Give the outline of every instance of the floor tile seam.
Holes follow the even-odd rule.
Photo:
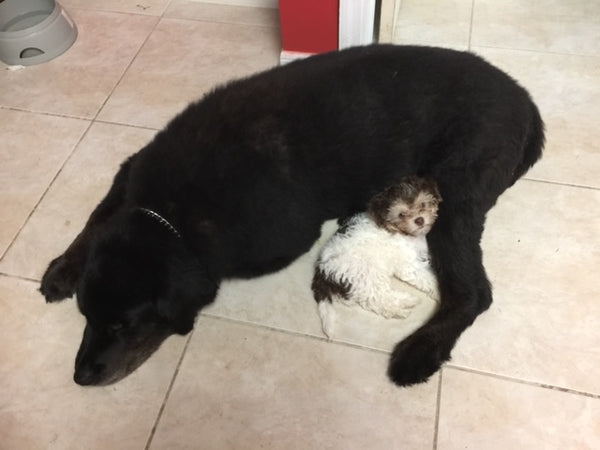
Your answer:
[[[584,189],[594,191],[600,191],[600,186],[596,187],[592,186],[582,185],[571,183],[557,181],[553,181],[541,179],[525,177],[521,180],[536,183],[558,186],[573,188]]]
[[[150,38],[156,30],[158,26],[162,20],[162,16],[153,16],[156,20],[156,22],[148,33],[139,47],[126,66],[108,94],[104,100],[98,108],[93,118],[93,121],[96,121],[104,108],[116,90],[119,86],[133,64],[142,50],[145,46]]]
[[[0,110],[28,113],[29,114],[34,114],[53,117],[69,119],[86,121],[90,122],[94,119],[91,117],[86,117],[74,115],[57,113],[57,112],[40,111],[32,109],[22,108],[10,106],[6,106],[0,105]]]
[[[71,159],[79,146],[88,133],[94,122],[88,120],[87,126],[77,141],[73,146],[70,152],[64,160],[37,200],[37,201],[31,209],[28,214],[11,240],[9,244],[0,257],[0,261],[2,261],[17,240],[31,218],[57,179],[63,171],[64,168]]]
[[[510,50],[519,52],[536,53],[544,55],[563,56],[574,56],[582,58],[589,58],[600,59],[600,54],[593,54],[579,53],[565,52],[525,48],[506,46],[484,45],[479,44],[475,43],[471,43],[471,52],[473,47],[477,48],[486,49]]]
[[[161,14],[160,15],[161,18],[164,18],[165,16],[165,15],[171,6],[171,5],[175,0],[168,0]]]
[[[177,378],[191,340],[194,334],[194,330],[193,329],[187,338],[186,342],[179,358],[172,377],[158,412],[152,428],[150,432],[144,449],[149,450],[163,415],[171,393]]]
[[[224,25],[244,26],[244,27],[264,29],[281,29],[280,25],[268,25],[252,24],[236,22],[232,22],[215,20],[203,19],[185,18],[177,17],[165,16],[160,19],[175,21],[189,22],[204,23],[208,23]]]
[[[441,42],[440,40],[414,39],[408,39],[408,41],[403,42],[397,42],[398,40],[402,41],[402,38],[395,37],[396,40],[394,45],[403,46],[431,47],[437,48],[436,47],[448,49],[461,52],[461,51],[472,52],[469,47],[469,42],[460,42],[452,40],[452,41]]]
[[[153,127],[149,126],[135,124],[123,122],[115,121],[100,119],[95,119],[92,121],[96,124],[100,124],[120,126],[130,128],[149,131],[153,131],[157,132],[162,130],[162,128]]]
[[[0,271],[0,278],[14,279],[22,281],[38,284],[41,280],[36,279],[25,276],[15,274],[7,273],[9,272]]]
[[[442,366],[438,373],[439,373],[436,400],[436,409],[434,427],[433,446],[433,450],[437,450],[438,446],[439,427],[440,419],[441,402],[442,390],[443,379],[444,373],[444,367]]]
[[[475,0],[472,0],[471,6],[471,10],[469,28],[468,47],[467,47],[470,52],[472,39],[473,25],[474,14],[475,4]]]
[[[544,54],[558,56],[573,56],[583,58],[589,58],[600,59],[600,54],[575,53],[571,52],[564,52],[544,50],[505,46],[483,45],[472,42],[471,32],[467,43],[459,43],[458,41],[446,42],[442,42],[439,40],[435,40],[419,39],[415,40],[409,39],[409,41],[397,45],[411,45],[411,41],[415,45],[440,47],[444,47],[446,45],[466,45],[469,52],[474,53],[476,52],[477,48],[482,49],[513,50],[513,51]],[[396,34],[398,26],[396,27],[395,34],[395,38],[402,39]]]
[[[391,352],[367,346],[336,340],[331,340],[323,336],[317,336],[312,334],[286,329],[264,324],[208,313],[201,312],[200,316],[207,318],[230,323],[237,324],[266,331],[271,331],[276,333],[293,337],[297,337],[318,342],[322,342],[363,351],[389,356]]]
[[[518,384],[531,387],[540,388],[549,391],[561,392],[577,396],[600,400],[600,394],[565,387],[516,377],[475,369],[447,363],[444,367],[450,369],[494,379]]]
[[[90,7],[78,6],[67,6],[62,8],[67,9],[67,12],[75,10],[83,11],[87,11],[97,13],[103,13],[123,15],[131,15],[144,17],[148,17],[161,18],[164,11],[160,13],[154,14],[149,14],[141,12],[133,11],[114,10],[110,9],[105,9],[98,7],[88,6]]]

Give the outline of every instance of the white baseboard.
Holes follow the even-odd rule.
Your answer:
[[[278,9],[278,0],[188,0],[193,2],[206,3],[219,4],[233,6],[258,7],[265,8],[271,8]]]

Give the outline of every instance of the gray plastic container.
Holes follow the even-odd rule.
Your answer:
[[[52,59],[67,51],[75,41],[77,36],[77,28],[60,5],[54,0],[0,0],[0,60],[10,65],[29,65],[38,64]]]

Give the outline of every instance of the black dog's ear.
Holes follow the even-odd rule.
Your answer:
[[[207,270],[191,255],[183,251],[175,257],[169,258],[167,270],[166,284],[163,293],[157,300],[157,312],[168,321],[174,332],[183,335],[192,330],[196,316],[200,309],[213,301],[218,291],[218,284],[208,276]]]

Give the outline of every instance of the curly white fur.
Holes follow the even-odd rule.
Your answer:
[[[329,279],[339,284],[349,286],[348,299],[333,298],[348,306],[355,304],[387,318],[405,318],[420,301],[410,293],[392,288],[392,278],[395,277],[425,293],[439,303],[437,279],[430,265],[426,236],[411,236],[399,233],[391,233],[377,226],[365,212],[354,216],[348,221],[343,231],[338,231],[325,245],[321,251],[316,267]],[[321,301],[318,306],[324,332],[331,338],[335,322],[335,311],[329,301]]]

